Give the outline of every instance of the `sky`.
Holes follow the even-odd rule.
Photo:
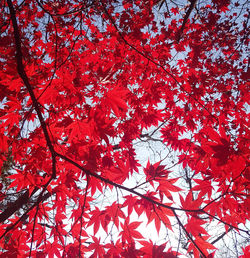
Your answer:
[[[139,173],[146,166],[148,161],[149,161],[153,164],[161,160],[163,165],[166,165],[166,168],[171,167],[171,175],[173,178],[179,176],[183,172],[183,168],[179,165],[173,166],[173,160],[177,162],[178,153],[173,151],[169,152],[167,146],[157,141],[135,141],[134,145],[139,163],[143,166],[139,169]],[[178,242],[179,234],[178,225],[175,225],[177,229],[172,232],[162,227],[158,235],[155,229],[154,223],[150,223],[146,228],[145,215],[140,216],[139,219],[135,213],[132,213],[131,220],[138,221],[138,220],[143,222],[139,228],[143,235],[149,238],[154,242],[159,245],[163,243],[168,242],[168,246],[173,248],[178,246]],[[105,198],[97,204],[98,207],[103,208],[107,205],[110,205],[113,201],[117,200],[117,193],[114,189],[113,193],[106,189],[105,195],[106,194]],[[132,187],[143,181],[145,179],[141,172],[139,174],[125,182],[125,185]],[[29,130],[32,131],[38,126],[37,120],[33,123],[25,123],[23,131],[27,138]],[[100,230],[96,237],[99,237],[107,242],[109,242],[111,238],[111,235],[107,236],[103,230]],[[173,67],[179,58],[183,59],[182,58],[188,53],[179,53],[176,57],[172,62]],[[214,230],[213,234],[217,236],[220,234],[216,231],[219,229],[216,222],[210,225]],[[177,207],[180,203],[178,194],[173,194],[174,202]],[[227,237],[225,237],[225,241],[230,245],[230,240],[233,246],[234,243],[234,239],[231,239],[230,235]],[[119,197],[119,201],[122,202],[122,194],[126,195],[128,193],[118,193]],[[113,239],[117,236],[116,228],[113,228]],[[185,180],[179,179],[179,184],[185,186]],[[160,136],[159,132],[157,132],[151,137],[157,138]],[[249,113],[250,109],[248,104],[246,104],[246,112]],[[224,244],[221,240],[218,244],[218,247],[222,247]],[[152,127],[147,131],[151,132],[156,128]],[[163,104],[157,108],[162,109],[165,103],[161,103]],[[184,134],[183,137],[190,137],[190,134]],[[178,1],[179,6],[184,3],[183,1]],[[70,230],[70,221],[65,221],[69,226]],[[146,189],[145,185],[142,191],[142,192]],[[174,225],[176,220],[172,220]],[[5,103],[0,103],[1,106]],[[186,4],[189,1],[185,1]]]

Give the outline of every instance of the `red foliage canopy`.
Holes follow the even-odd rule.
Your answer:
[[[24,0],[3,0],[0,4],[1,11],[0,20],[1,36],[0,43],[0,165],[1,169],[0,242],[1,257],[81,257],[85,256],[98,257],[175,257],[189,253],[195,257],[213,257],[218,242],[231,230],[244,237],[249,237],[247,222],[249,218],[249,119],[249,85],[247,81],[249,62],[246,53],[249,33],[248,26],[249,15],[243,1],[184,1],[180,6],[171,1],[157,0],[138,1],[122,0],[83,1],[75,0]],[[149,239],[140,225],[145,222],[144,228],[150,221],[154,223],[156,232],[180,236],[172,244],[168,239],[158,244],[155,238]],[[160,155],[153,161],[151,156],[147,164],[138,157],[144,155],[147,161],[146,147],[138,150],[137,146],[144,143]],[[222,227],[219,236],[213,229],[216,224]],[[249,254],[249,247],[244,247],[242,251]]]

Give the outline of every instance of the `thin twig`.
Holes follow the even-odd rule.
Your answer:
[[[82,208],[82,210],[80,216],[80,226],[79,241],[79,257],[81,257],[81,241],[82,229],[83,225],[82,227],[83,221],[82,222],[83,217],[82,219],[83,216],[86,204],[87,192],[88,192],[89,184],[89,177],[87,174],[87,184],[85,189],[84,202]]]
[[[188,232],[180,220],[178,216],[175,211],[174,209],[173,212],[175,216],[176,220],[177,218],[178,223],[184,231],[186,234],[188,238],[189,240],[190,238],[190,240],[200,253],[202,256],[206,258],[206,256],[203,252],[195,242],[192,237]]]
[[[34,239],[34,234],[36,222],[36,220],[39,208],[39,202],[36,208],[36,212],[34,218],[33,226],[32,231],[32,235],[30,248],[29,257],[31,257],[32,249],[32,247]]]

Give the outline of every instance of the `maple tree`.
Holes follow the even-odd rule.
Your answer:
[[[248,27],[249,15],[245,1],[184,1],[180,4],[165,0],[130,1],[124,0],[81,1],[75,0],[48,1],[44,0],[5,0],[0,3],[1,13],[0,68],[0,125],[1,209],[0,243],[1,257],[83,257],[87,254],[92,257],[177,257],[188,254],[194,257],[212,257],[217,251],[217,245],[230,231],[249,240],[249,179],[249,84],[247,84],[249,64],[247,53],[249,33]],[[165,231],[165,240],[159,244],[145,236],[146,232],[140,227],[153,224],[156,234]],[[250,252],[249,246],[243,245],[240,257],[247,257]],[[167,236],[172,234],[177,240],[171,242]],[[220,228],[220,232],[214,235],[214,227]]]

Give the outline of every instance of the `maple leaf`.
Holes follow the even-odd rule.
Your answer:
[[[100,243],[100,239],[99,239],[94,236],[92,238],[94,242],[95,243],[91,243],[88,248],[90,251],[94,250],[93,255],[92,253],[91,257],[101,257],[103,256],[105,252],[103,247]]]
[[[160,166],[161,161],[158,162],[154,164],[155,165],[150,164],[149,159],[146,167],[144,170],[145,173],[147,177],[145,178],[148,180],[153,179],[157,177],[167,177],[169,172],[165,170],[165,166],[161,165]]]
[[[124,244],[121,243],[119,239],[115,242],[116,243],[112,242],[105,245],[105,249],[106,247],[108,250],[108,251],[104,257],[119,257],[119,256],[122,252],[124,249]]]
[[[177,8],[171,8],[171,12],[175,15],[179,13],[179,9]]]
[[[207,222],[205,222],[201,219],[200,219],[197,217],[191,217],[191,219],[188,219],[188,222],[185,226],[187,231],[191,233],[194,237],[195,236],[202,234],[207,235],[207,231],[202,227],[200,226],[202,225],[206,223]]]
[[[195,191],[200,191],[197,199],[198,199],[206,195],[207,194],[209,199],[210,199],[212,194],[212,190],[214,189],[209,180],[194,179],[194,181],[199,185],[194,186],[192,190]]]
[[[123,100],[126,99],[126,95],[128,92],[127,90],[117,89],[119,88],[115,89],[114,89],[108,92],[104,101],[104,105],[107,105],[111,107],[117,117],[120,117],[121,114],[127,111],[128,108],[126,102]]]
[[[134,239],[142,239],[143,237],[140,232],[136,230],[142,222],[133,222],[129,223],[129,218],[126,218],[124,223],[121,224],[121,228],[124,229],[120,232],[119,236],[121,236],[122,242],[133,243],[134,241]]]
[[[138,199],[137,198],[136,196],[128,195],[129,196],[124,196],[125,200],[126,199],[124,203],[123,202],[123,207],[127,207],[128,211],[128,215],[130,216],[133,210],[134,209]]]
[[[177,178],[173,179],[166,179],[168,180],[162,179],[156,179],[156,180],[159,184],[158,188],[157,186],[157,192],[158,190],[162,200],[163,196],[164,194],[168,199],[173,200],[172,195],[170,192],[180,192],[182,190],[181,188],[174,185],[174,183],[179,179]]]
[[[117,163],[118,166],[114,167],[114,166],[104,171],[103,175],[114,182],[120,183],[120,184],[124,182],[128,177],[128,175],[130,170],[129,163],[125,164],[122,162],[118,160]]]
[[[200,208],[201,203],[202,205],[203,199],[201,198],[194,200],[193,201],[193,196],[191,191],[189,191],[185,199],[181,196],[180,195],[180,199],[182,206],[183,209],[192,210],[199,210]]]

